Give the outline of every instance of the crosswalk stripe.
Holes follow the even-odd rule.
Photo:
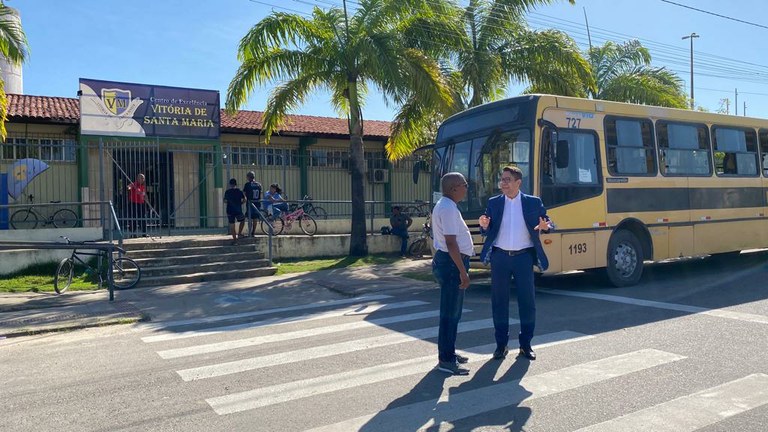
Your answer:
[[[166,333],[158,335],[142,337],[142,341],[148,343],[174,340],[205,336],[226,332],[267,326],[318,320],[335,317],[354,315],[367,315],[377,311],[392,310],[429,304],[423,301],[408,301],[388,304],[373,303],[363,304],[349,308],[314,314],[308,314],[290,317],[276,317],[260,321],[210,328],[203,330],[196,330],[174,333]]]
[[[408,342],[437,337],[439,327],[429,327],[401,333],[397,333],[359,339],[328,345],[320,346],[288,352],[199,367],[177,371],[184,381],[191,381],[237,373],[282,364],[320,358],[362,350],[394,345]],[[492,319],[486,319],[461,323],[458,329],[459,333],[494,327]],[[509,319],[510,324],[517,324],[517,320]]]
[[[312,429],[312,432],[351,430],[357,430],[364,426],[370,430],[389,430],[396,431],[415,430],[434,426],[438,422],[450,422],[518,404],[524,400],[532,400],[574,389],[684,359],[684,356],[651,349],[645,349],[576,365],[513,381],[496,384],[485,387],[456,394],[451,394],[452,387],[445,387],[440,398],[416,403]],[[424,415],[428,415],[432,418],[424,423]]]
[[[440,310],[436,311],[429,311],[363,321],[299,330],[291,332],[272,334],[243,339],[207,344],[203,345],[158,351],[158,355],[164,359],[170,359],[195,355],[218,352],[240,348],[260,345],[266,343],[280,342],[290,340],[339,332],[379,326],[439,316]],[[464,312],[471,312],[471,310],[464,310]]]
[[[748,376],[708,389],[601,423],[580,429],[579,432],[624,431],[685,432],[697,430],[749,410],[768,404],[768,374],[753,374]]]
[[[354,298],[327,301],[263,310],[233,314],[213,316],[182,320],[168,321],[141,325],[136,327],[136,331],[153,330],[157,330],[166,328],[198,324],[204,324],[242,318],[278,313],[321,308],[358,303],[370,302],[387,299],[393,297],[388,295],[368,295]]]
[[[637,306],[646,307],[684,312],[694,314],[699,314],[734,320],[764,324],[768,324],[768,316],[747,313],[721,309],[709,309],[700,307],[681,304],[662,302],[610,295],[585,292],[580,292],[552,289],[540,289],[537,291],[545,293],[565,296],[594,299],[618,303],[629,304]]]
[[[384,381],[405,376],[428,372],[435,367],[436,355],[427,356],[329,375],[286,383],[208,399],[206,400],[218,415],[222,415],[245,411],[336,391]],[[569,331],[541,335],[535,339],[540,342],[533,346],[537,349],[559,344],[593,338],[591,336]],[[496,346],[492,344],[468,348],[465,352],[471,364],[488,361]]]

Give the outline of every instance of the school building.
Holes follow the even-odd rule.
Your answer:
[[[77,98],[8,94],[7,139],[0,146],[0,173],[8,173],[22,159],[38,159],[46,168],[29,180],[21,192],[9,197],[8,204],[29,204],[31,196],[35,203],[63,202],[60,206],[37,207],[43,219],[69,203],[112,201],[118,219],[124,219],[129,205],[127,185],[141,172],[146,176],[147,212],[145,216],[149,229],[168,234],[210,229],[219,233],[226,223],[222,198],[229,178],[236,178],[241,188],[248,171],[254,171],[257,179],[265,188],[278,182],[289,200],[300,200],[307,194],[328,212],[329,219],[348,219],[350,214],[349,136],[347,119],[298,115],[291,115],[267,146],[261,129],[263,113],[255,111],[241,111],[231,116],[220,109],[218,91],[123,83],[82,79]],[[429,201],[430,187],[426,173],[418,184],[413,183],[414,164],[428,171],[429,165],[415,157],[392,164],[386,158],[384,148],[389,132],[389,122],[367,120],[364,124],[365,157],[367,169],[366,200],[383,203],[368,206],[367,213],[374,211],[376,217],[384,217],[392,202],[405,203],[421,200]],[[103,206],[69,205],[79,216],[78,226],[100,226],[108,216]]]

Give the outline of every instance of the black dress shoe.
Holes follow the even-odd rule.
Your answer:
[[[493,359],[504,359],[508,353],[509,349],[505,346],[506,347],[501,347],[496,349],[493,354]]]
[[[456,362],[460,364],[465,364],[467,363],[469,359],[467,357],[457,354],[455,354]]]
[[[526,358],[530,360],[536,360],[536,355],[534,351],[530,348],[524,348],[520,347],[518,356],[521,356]]]

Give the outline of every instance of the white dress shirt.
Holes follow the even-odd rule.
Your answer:
[[[445,239],[445,235],[455,235],[460,253],[465,255],[474,256],[474,248],[470,232],[455,202],[447,197],[443,196],[437,202],[432,212],[432,221],[433,243],[434,248],[448,253],[448,248]]]
[[[524,220],[523,216],[521,195],[519,192],[516,197],[511,199],[505,195],[504,210],[503,215],[499,231],[493,246],[510,251],[515,251],[533,247],[533,243],[529,232]]]

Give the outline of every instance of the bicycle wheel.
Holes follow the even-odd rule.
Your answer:
[[[29,209],[22,209],[15,212],[11,215],[10,221],[10,225],[15,229],[34,229],[38,224],[38,218],[37,214],[33,211]]]
[[[317,230],[317,224],[315,220],[309,214],[304,214],[298,222],[302,231],[307,235],[311,236],[315,234]]]
[[[310,211],[309,213],[316,219],[326,220],[328,219],[328,215],[325,209],[321,207],[319,207],[313,206]]]
[[[69,209],[59,209],[53,216],[53,225],[57,228],[73,228],[77,226],[78,219],[77,214],[73,211]]]
[[[141,277],[141,269],[132,259],[124,257],[113,259],[112,270],[113,284],[115,289],[130,289],[137,285]]]
[[[409,206],[402,210],[402,213],[407,215],[413,218],[417,216],[419,211],[418,207],[413,206]]]
[[[408,249],[408,255],[415,258],[419,258],[425,255],[426,251],[428,248],[426,240],[420,238],[411,244]]]
[[[72,281],[74,268],[74,263],[72,258],[63,258],[59,264],[54,279],[54,289],[57,294],[63,294],[70,286]]]
[[[277,218],[270,221],[272,225],[273,229],[273,235],[278,235],[283,232],[283,219]],[[263,221],[261,221],[260,226],[263,233],[267,235],[269,234],[269,226]]]

